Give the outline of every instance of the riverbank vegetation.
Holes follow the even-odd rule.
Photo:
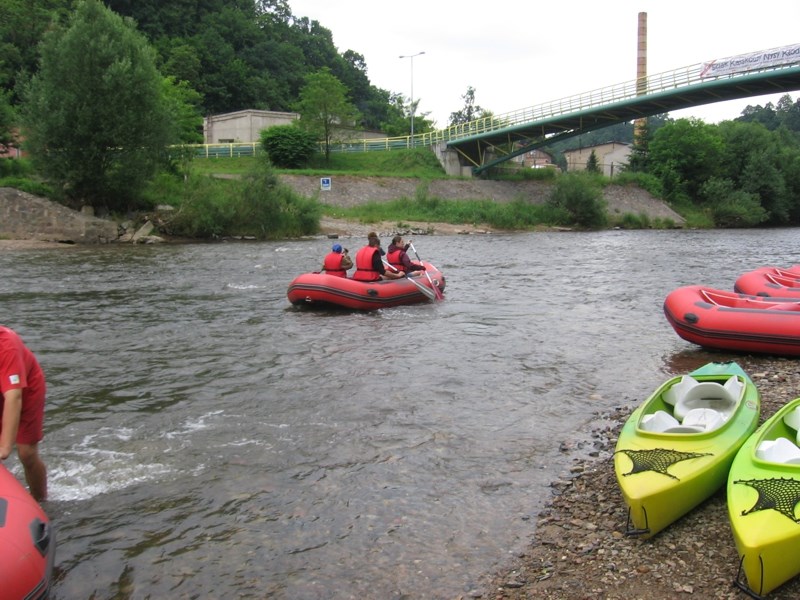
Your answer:
[[[426,182],[447,177],[429,148],[355,153],[330,152],[340,122],[401,136],[407,133],[413,108],[406,98],[371,86],[363,57],[349,50],[340,56],[327,29],[290,14],[288,5],[240,2],[232,11],[220,0],[197,4],[197,20],[178,19],[165,5],[87,0],[6,0],[1,11],[0,28],[12,49],[0,70],[0,144],[10,145],[22,131],[31,160],[0,160],[0,183],[49,197],[74,208],[93,207],[96,213],[124,217],[152,212],[157,205],[171,207],[159,222],[164,232],[191,237],[238,235],[271,238],[315,233],[321,214],[332,212],[367,222],[379,220],[478,223],[504,229],[527,229],[542,225],[593,229],[605,227],[672,227],[674,223],[654,221],[641,214],[607,215],[601,189],[612,181],[598,173],[500,167],[490,171],[493,178],[544,179],[553,185],[545,203],[523,199],[500,205],[487,201],[447,200],[430,196]],[[744,227],[800,225],[800,104],[787,95],[776,105],[748,107],[740,118],[715,125],[661,115],[651,118],[645,135],[635,139],[629,165],[612,183],[640,186],[667,203],[693,227]],[[202,140],[202,115],[231,111],[242,106],[298,111],[300,119],[262,137],[261,156],[229,159],[198,159],[188,145]],[[333,174],[412,177],[420,182],[415,197],[346,209],[329,208],[282,185],[277,175],[284,172],[321,176]],[[629,122],[546,147],[563,167],[566,163],[559,154],[570,144],[600,143],[632,134]],[[236,22],[230,26],[248,39],[244,55],[220,33],[223,14]],[[465,108],[451,114],[458,122],[489,112],[475,105],[475,89],[468,89]],[[417,113],[416,132],[430,130],[434,125]],[[276,59],[268,64],[255,60],[261,55]]]

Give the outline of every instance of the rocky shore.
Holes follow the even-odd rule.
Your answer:
[[[526,550],[494,574],[485,589],[471,592],[463,597],[497,600],[620,600],[741,599],[749,597],[732,584],[737,574],[737,554],[728,520],[724,489],[649,541],[625,536],[626,509],[616,482],[612,458],[617,436],[625,419],[646,398],[637,398],[598,417],[605,425],[591,433],[595,442],[561,479],[552,483],[553,499],[540,514],[534,538]],[[758,387],[762,399],[761,422],[773,414],[784,404],[800,395],[800,362],[791,359],[735,355],[735,360],[746,370]],[[767,596],[771,600],[800,599],[800,581],[798,577]],[[729,360],[730,356],[724,355],[717,360]]]
[[[545,202],[551,191],[551,184],[537,181],[495,181],[468,179],[437,180],[426,182],[411,178],[336,176],[329,190],[320,191],[320,177],[292,175],[281,175],[281,181],[299,194],[313,197],[330,206],[345,207],[372,202],[384,202],[401,198],[413,198],[419,195],[450,200],[487,200],[503,203],[520,199],[536,204]],[[150,218],[158,221],[158,214],[135,224],[131,221],[120,223],[95,217],[89,211],[77,212],[46,199],[11,188],[0,187],[0,245],[7,245],[6,240],[26,240],[40,243],[81,244],[100,244],[116,242],[153,243],[167,240],[151,234],[153,227]],[[666,204],[636,186],[609,185],[603,191],[610,215],[619,216],[627,213],[670,222],[681,227],[685,221]],[[362,224],[325,217],[321,223],[321,235],[363,237],[369,229],[388,235],[396,232],[397,223]],[[411,223],[412,230],[437,235],[486,233],[492,230],[481,224]]]

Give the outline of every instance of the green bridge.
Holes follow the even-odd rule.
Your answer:
[[[496,165],[541,146],[604,127],[667,112],[711,103],[767,94],[800,90],[800,43],[793,46],[726,59],[732,66],[714,73],[714,63],[703,63],[614,85],[515,111],[487,117],[435,131],[408,136],[352,140],[335,144],[330,149],[335,152],[365,152],[433,146],[442,162],[444,153],[457,154],[459,164],[471,166],[473,174],[478,174]],[[259,143],[196,145],[198,155],[208,157],[253,155]],[[747,62],[750,56],[769,57],[778,52],[786,54],[778,59],[753,65]]]

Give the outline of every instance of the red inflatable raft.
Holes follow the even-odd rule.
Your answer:
[[[684,286],[673,291],[665,298],[664,307],[666,318],[681,338],[704,347],[745,352],[787,355],[800,355],[800,299],[753,296],[698,286]]]
[[[775,267],[762,267],[743,274],[736,280],[734,288],[738,293],[768,297],[796,297],[800,301],[800,266],[794,266],[787,269]]]
[[[316,308],[335,307],[368,311],[382,308],[426,302],[436,299],[437,293],[433,288],[435,284],[439,295],[445,290],[445,278],[438,269],[429,263],[423,262],[427,270],[411,277],[373,282],[365,282],[319,273],[306,273],[295,278],[288,287],[287,296],[292,305]]]
[[[49,520],[39,505],[15,477],[0,463],[0,598],[11,600],[23,599],[34,600],[47,597],[50,590],[51,576],[55,553],[55,535]]]

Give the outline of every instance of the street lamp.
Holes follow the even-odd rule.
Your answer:
[[[418,56],[425,54],[426,52],[422,51],[412,55],[402,55],[398,57],[401,59],[410,58],[411,76],[411,97],[410,101],[411,107],[411,141],[412,147],[414,144],[414,121],[415,107],[414,103],[413,80],[413,59]]]

